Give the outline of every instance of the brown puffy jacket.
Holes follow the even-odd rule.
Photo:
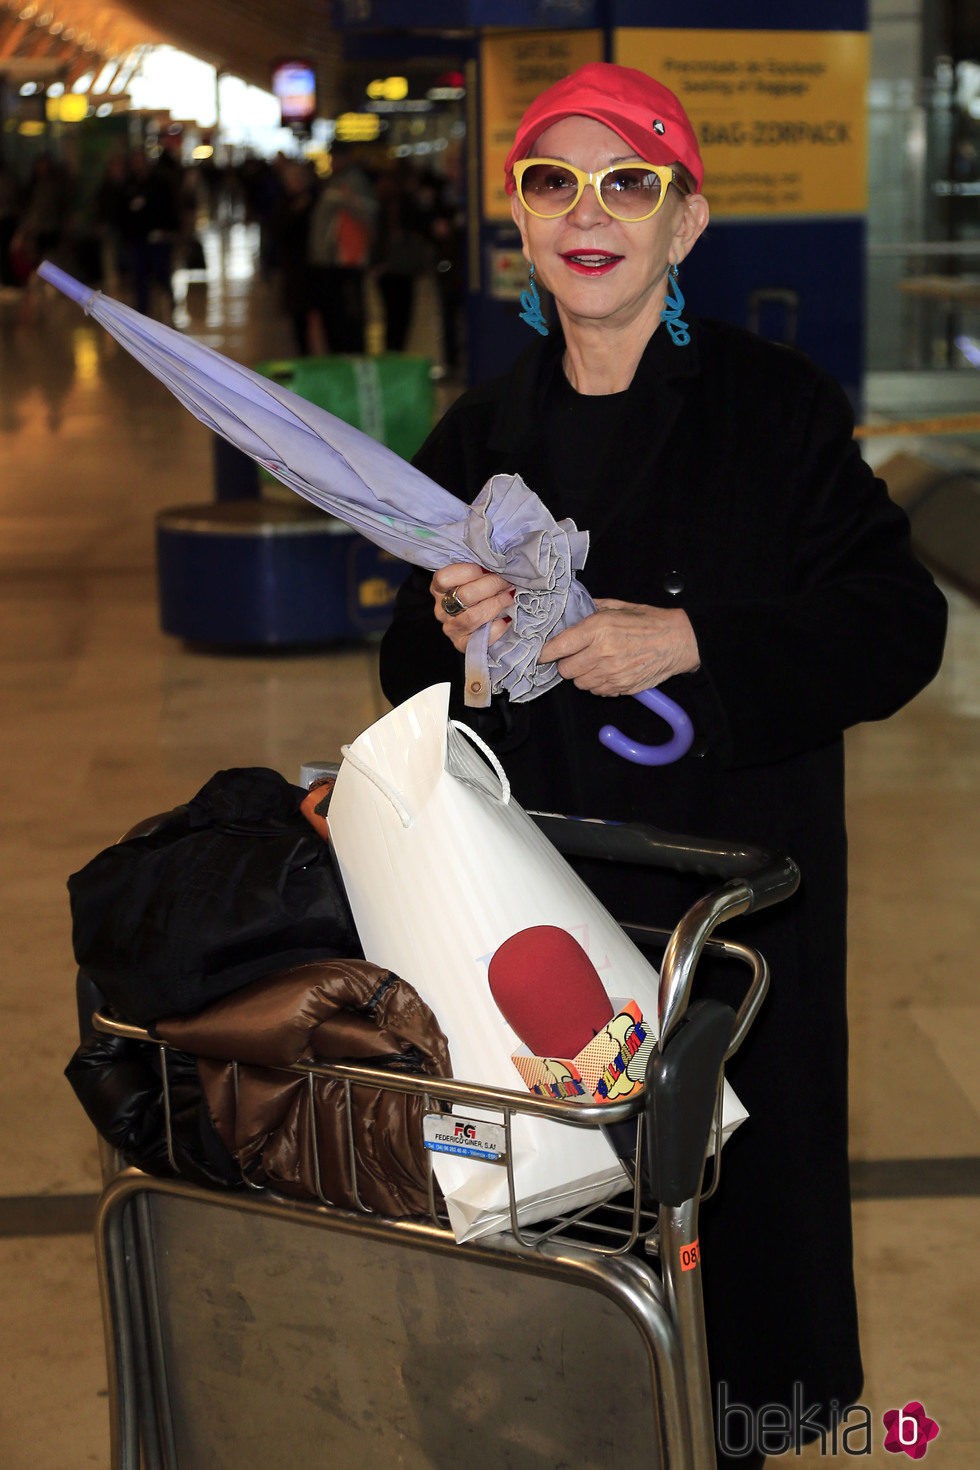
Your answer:
[[[297,1197],[317,1197],[317,1180],[324,1197],[341,1208],[355,1207],[357,1196],[365,1207],[391,1217],[428,1213],[427,1169],[422,1136],[423,1099],[366,1085],[351,1087],[351,1106],[357,1185],[356,1197],[350,1161],[344,1084],[316,1077],[311,1093],[306,1075],[270,1070],[300,1061],[355,1062],[437,1076],[451,1076],[448,1045],[431,1011],[408,983],[366,960],[331,959],[306,963],[269,975],[189,1016],[171,1017],[156,1023],[154,1030],[162,1039],[199,1058],[198,1069],[216,1130],[251,1182]],[[232,1060],[239,1063],[236,1089]]]

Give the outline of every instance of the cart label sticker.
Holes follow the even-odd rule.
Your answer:
[[[423,1136],[425,1148],[432,1151],[477,1159],[496,1164],[506,1163],[506,1133],[503,1125],[481,1120],[440,1113],[429,1113],[423,1117]]]
[[[699,1242],[696,1238],[694,1242],[680,1247],[679,1253],[681,1268],[685,1272],[696,1268],[700,1263]]]

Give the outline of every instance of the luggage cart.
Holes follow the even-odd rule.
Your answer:
[[[558,1101],[458,1080],[395,1074],[352,1065],[298,1064],[289,1071],[340,1080],[349,1092],[360,1083],[424,1095],[433,1109],[452,1105],[499,1112],[507,1136],[516,1114],[538,1114],[570,1127],[634,1129],[631,1183],[617,1199],[532,1226],[518,1224],[510,1162],[511,1229],[460,1245],[448,1228],[430,1170],[430,1219],[385,1219],[367,1211],[279,1197],[266,1190],[224,1192],[123,1167],[103,1144],[105,1187],[97,1210],[96,1237],[107,1349],[112,1470],[266,1470],[279,1465],[389,1465],[415,1470],[546,1470],[633,1465],[649,1470],[713,1470],[715,1459],[698,1247],[698,1205],[717,1186],[721,1160],[721,1079],[764,999],[769,970],[758,951],[713,933],[724,921],[789,897],[800,879],[793,861],[758,850],[671,836],[643,824],[612,824],[536,813],[534,818],[564,854],[696,872],[725,880],[690,907],[672,932],[630,925],[626,933],[643,946],[663,947],[659,1004],[660,1037],[640,1098],[605,1106]],[[698,963],[705,952],[727,957],[748,971],[739,1013],[717,1001],[690,1001]],[[159,1048],[166,1109],[166,1044],[81,1000],[79,1014],[97,1030]],[[707,1155],[713,1155],[710,1186],[704,1184]]]

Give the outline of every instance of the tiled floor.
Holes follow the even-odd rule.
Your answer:
[[[210,441],[178,403],[73,307],[40,291],[25,304],[0,300],[0,643],[3,845],[0,862],[1,985],[7,1048],[0,1078],[4,1146],[0,1180],[0,1343],[6,1381],[0,1404],[0,1464],[7,1470],[73,1470],[107,1464],[106,1383],[92,1245],[80,1227],[99,1177],[93,1135],[61,1074],[74,1045],[73,976],[65,879],[136,819],[184,800],[222,765],[268,765],[292,775],[310,757],[328,758],[383,710],[371,643],[316,654],[218,655],[190,651],[158,630],[153,534],[156,510],[211,495]],[[980,750],[980,621],[975,603],[954,590],[950,649],[941,677],[909,708],[885,725],[856,729],[849,738],[852,899],[853,1148],[860,1198],[856,1206],[857,1249],[868,1380],[864,1399],[875,1415],[918,1398],[943,1428],[928,1463],[965,1470],[980,1463],[980,1427],[976,1405],[978,1170],[977,997]],[[212,242],[212,285],[190,287],[188,330],[245,363],[290,351],[271,293],[253,276],[253,240],[238,225]],[[414,347],[425,351],[432,313],[421,312]],[[878,1449],[872,1462],[895,1462]]]

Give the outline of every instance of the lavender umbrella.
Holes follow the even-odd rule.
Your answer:
[[[467,649],[465,699],[472,707],[486,707],[493,693],[505,692],[518,703],[539,696],[561,679],[555,664],[537,662],[544,641],[594,611],[593,600],[572,574],[585,564],[589,537],[569,520],[558,522],[519,476],[493,476],[469,506],[372,438],[271,380],[86,285],[45,260],[37,274],[81,306],[183,403],[200,422],[247,454],[293,491],[352,526],[374,543],[410,563],[434,570],[454,562],[472,562],[504,576],[517,588],[513,621],[490,648],[487,627],[474,634]],[[674,735],[665,745],[636,746],[607,725],[599,738],[628,759],[662,765],[686,751],[693,733],[686,714],[656,689],[636,696],[668,721]]]

